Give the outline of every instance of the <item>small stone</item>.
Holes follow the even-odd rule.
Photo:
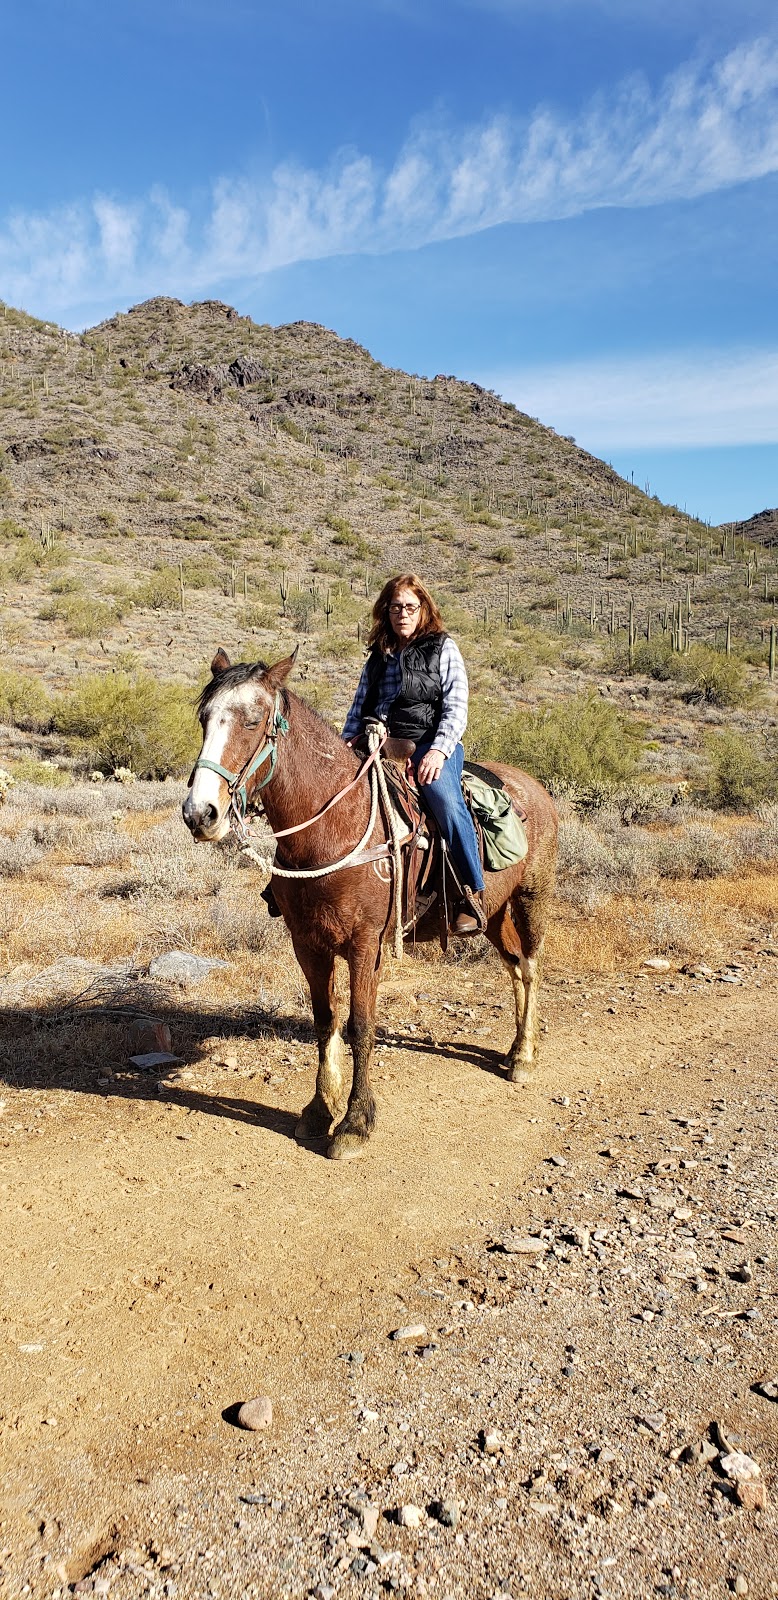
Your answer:
[[[750,1263],[745,1261],[729,1271],[729,1275],[733,1280],[745,1283],[748,1283],[752,1281],[754,1274]]]
[[[564,1168],[568,1165],[566,1158],[558,1154],[553,1154],[547,1157],[548,1162],[559,1168]]]
[[[423,1509],[413,1504],[408,1504],[401,1507],[398,1514],[398,1520],[401,1526],[408,1529],[418,1529],[425,1520],[425,1513]]]
[[[273,1416],[272,1400],[267,1396],[260,1396],[242,1404],[238,1412],[237,1420],[240,1427],[249,1431],[263,1431],[268,1429],[272,1426]]]
[[[426,1337],[427,1330],[424,1324],[419,1323],[402,1326],[392,1331],[389,1336],[391,1340],[396,1342],[418,1340]]]
[[[671,963],[668,959],[661,957],[650,957],[643,960],[643,966],[648,969],[659,972],[665,972],[671,969]]]
[[[732,1589],[735,1594],[744,1596],[748,1594],[749,1590],[747,1579],[742,1573],[738,1573],[732,1581]]]
[[[648,1508],[653,1509],[665,1509],[671,1504],[668,1496],[661,1489],[657,1489],[648,1499],[646,1503]]]
[[[637,1418],[638,1424],[642,1424],[647,1430],[659,1436],[667,1418],[664,1413],[660,1411],[654,1412],[646,1412]]]
[[[314,1591],[315,1600],[333,1600],[336,1593],[335,1586],[325,1583],[320,1583]]]
[[[149,966],[149,976],[154,979],[177,984],[181,987],[187,987],[203,982],[213,969],[228,968],[228,963],[218,959],[202,957],[187,952],[171,951],[153,959]]]
[[[488,1455],[494,1455],[499,1453],[503,1449],[504,1441],[502,1436],[498,1430],[494,1429],[488,1431],[484,1430],[481,1435],[482,1447],[484,1453]]]
[[[548,1248],[548,1240],[532,1236],[522,1236],[515,1234],[507,1234],[501,1242],[501,1247],[506,1254],[515,1254],[538,1255],[545,1253]]]
[[[460,1518],[460,1508],[458,1502],[454,1500],[433,1501],[429,1508],[429,1514],[443,1526],[457,1528]]]
[[[755,1391],[764,1397],[774,1401],[778,1400],[778,1378],[774,1379],[766,1379],[754,1385]]]
[[[752,1479],[743,1481],[737,1483],[735,1492],[737,1501],[744,1509],[754,1511],[765,1509],[768,1503],[767,1487],[762,1479]]]
[[[761,1477],[761,1470],[757,1462],[751,1457],[740,1451],[732,1451],[719,1457],[719,1465],[726,1476],[737,1483],[744,1483]]]
[[[719,1453],[715,1445],[709,1439],[703,1438],[686,1445],[681,1453],[681,1459],[686,1463],[700,1469],[708,1465],[716,1459]]]

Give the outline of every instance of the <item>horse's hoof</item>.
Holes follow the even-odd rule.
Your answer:
[[[327,1147],[326,1153],[328,1158],[334,1160],[352,1160],[359,1159],[365,1152],[367,1137],[351,1132],[338,1132]]]
[[[532,1064],[525,1062],[520,1061],[509,1064],[508,1081],[513,1084],[527,1085],[534,1081],[534,1074]]]
[[[304,1143],[320,1141],[328,1137],[333,1120],[331,1114],[327,1111],[322,1111],[314,1104],[305,1108],[295,1128],[295,1138],[298,1143]]]

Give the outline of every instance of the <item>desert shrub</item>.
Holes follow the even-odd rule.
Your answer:
[[[639,918],[632,921],[631,930],[636,939],[654,954],[690,958],[710,953],[710,937],[706,930],[699,909],[692,905],[670,900],[641,905]]]
[[[24,877],[36,865],[41,861],[45,853],[45,849],[35,837],[32,829],[28,828],[12,838],[4,836],[0,837],[0,878]]]
[[[732,868],[734,857],[733,849],[729,840],[708,824],[693,823],[680,832],[656,840],[655,855],[657,870],[661,878],[694,879],[712,878],[722,875]]]
[[[469,741],[472,756],[501,760],[525,768],[553,791],[573,794],[599,784],[603,794],[633,779],[639,768],[643,742],[640,727],[594,693],[585,693],[537,711],[520,710],[500,719],[485,702],[478,703],[471,718]]]
[[[322,657],[338,661],[349,661],[359,658],[363,652],[363,647],[357,639],[355,634],[345,634],[339,631],[328,632],[323,633],[319,640],[319,652]]]
[[[190,693],[181,685],[160,682],[148,672],[129,673],[121,671],[109,674],[93,674],[82,679],[70,692],[60,696],[54,704],[53,724],[59,732],[76,740],[89,766],[110,774],[120,767],[127,767],[140,777],[159,778],[171,774],[183,775],[194,759],[198,746],[197,729]]]
[[[662,638],[653,638],[649,641],[643,640],[636,643],[633,657],[634,671],[646,675],[658,681],[667,681],[675,675],[675,667],[678,659],[667,642]]]
[[[702,792],[707,802],[717,808],[738,811],[751,810],[773,793],[778,782],[778,752],[769,750],[764,742],[752,735],[740,734],[732,729],[719,733],[709,733],[705,740],[705,747],[708,769]]]
[[[563,817],[560,824],[558,865],[560,893],[566,901],[589,913],[595,910],[614,894],[633,890],[651,881],[654,876],[651,843],[649,837],[638,830],[620,830],[615,834],[606,834],[572,812]]]
[[[692,702],[701,702],[722,707],[746,706],[754,697],[754,690],[748,683],[744,664],[734,656],[723,654],[703,645],[694,645],[686,656],[678,657],[680,677],[685,686],[684,697]]]
[[[59,789],[69,787],[72,782],[71,774],[66,770],[45,759],[41,760],[31,756],[26,756],[13,762],[13,775],[17,786],[24,784],[46,789]],[[29,793],[17,787],[15,794],[20,800],[24,795],[25,801],[29,805]]]
[[[120,607],[78,593],[59,596],[53,603],[42,610],[40,615],[43,620],[61,620],[68,635],[74,638],[98,638],[108,631],[120,615]]]
[[[154,572],[135,592],[135,601],[139,607],[152,610],[180,610],[180,587],[178,571],[166,566]]]
[[[42,731],[49,725],[51,717],[51,704],[46,689],[37,679],[11,669],[0,669],[0,723],[31,731]]]
[[[739,828],[734,840],[738,859],[744,862],[760,862],[773,863],[778,861],[778,805],[773,802],[758,806],[756,823]]]

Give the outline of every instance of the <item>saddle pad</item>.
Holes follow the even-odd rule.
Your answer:
[[[465,759],[463,766],[463,785],[467,785],[468,775],[472,775],[495,790],[502,791],[504,787],[503,780],[492,770],[472,760]]]

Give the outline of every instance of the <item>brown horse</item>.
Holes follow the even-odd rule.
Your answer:
[[[384,861],[346,866],[327,875],[314,875],[362,846],[378,845],[387,837],[380,813],[372,827],[369,777],[359,777],[360,759],[316,712],[284,687],[295,656],[268,668],[262,663],[233,665],[220,649],[198,704],[204,740],[182,811],[195,840],[219,840],[227,834],[233,813],[242,816],[247,802],[260,793],[269,827],[282,838],[275,864],[301,877],[273,876],[273,890],[310,989],[320,1059],[315,1094],[303,1112],[296,1134],[300,1139],[327,1138],[327,1156],[342,1160],[360,1155],[375,1123],[375,1102],[369,1085],[382,940],[392,927],[394,897]],[[558,819],[552,799],[535,780],[514,768],[489,764],[525,813],[529,850],[521,864],[487,874],[484,901],[488,936],[510,972],[515,998],[517,1034],[505,1060],[510,1081],[523,1081],[535,1063],[539,966],[555,870]],[[352,1087],[347,1095],[341,1060],[341,1041],[335,1007],[334,964],[337,955],[348,963],[351,1001],[348,1029],[353,1058]],[[436,918],[414,930],[417,939],[437,937]],[[325,811],[325,807],[351,784],[349,796]]]

